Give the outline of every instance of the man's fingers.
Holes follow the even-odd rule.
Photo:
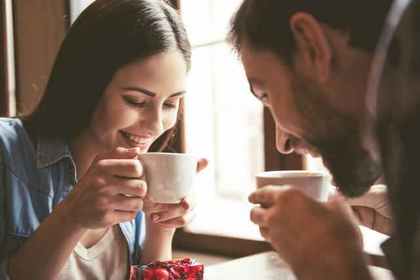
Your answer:
[[[256,224],[263,227],[266,226],[267,226],[267,209],[264,209],[260,207],[256,207],[251,210],[250,217],[251,221]]]
[[[269,234],[269,228],[267,227],[261,227],[259,228],[261,235],[265,240],[270,241]]]
[[[249,197],[249,201],[254,204],[260,204],[265,206],[263,207],[268,207],[273,204],[274,204],[277,198],[280,193],[290,189],[290,187],[285,185],[286,186],[266,186],[257,190],[250,195]]]
[[[359,223],[357,218],[351,208],[345,201],[343,197],[339,196],[335,196],[335,197],[331,199],[325,204],[327,208],[341,215],[347,219],[355,232],[357,236],[358,241],[360,248],[363,248],[363,238],[360,230],[357,226]]]
[[[336,212],[340,213],[344,216],[354,224],[357,224],[357,220],[351,208],[345,201],[343,197],[339,196],[335,196],[335,197],[331,199],[325,204],[327,208],[328,208]]]

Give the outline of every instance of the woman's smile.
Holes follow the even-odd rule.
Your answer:
[[[150,134],[146,135],[137,135],[124,131],[120,131],[121,134],[125,140],[126,143],[131,147],[138,147],[143,150],[147,150],[153,142],[155,138],[151,135]]]

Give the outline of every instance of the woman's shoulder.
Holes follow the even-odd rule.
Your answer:
[[[2,140],[6,140],[10,139],[10,140],[20,137],[18,136],[22,136],[22,132],[24,131],[23,125],[21,120],[17,118],[0,118],[0,137]]]
[[[1,154],[3,161],[7,161],[18,160],[21,155],[25,154],[32,149],[32,145],[20,119],[16,118],[0,118],[0,146]]]

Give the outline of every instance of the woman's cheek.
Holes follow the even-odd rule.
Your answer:
[[[177,111],[173,110],[176,112],[172,113],[168,113],[166,114],[164,119],[163,124],[164,131],[166,131],[170,129],[175,126],[177,121],[178,111],[176,110]]]

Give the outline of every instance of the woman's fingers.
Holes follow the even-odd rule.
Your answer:
[[[197,165],[197,172],[200,172],[205,169],[208,165],[208,160],[203,158],[201,159],[199,159]]]
[[[177,228],[182,227],[188,224],[193,220],[195,215],[194,212],[189,212],[184,216],[172,219],[166,220],[167,221],[158,222],[158,224],[166,228]]]
[[[121,211],[126,211],[130,212],[135,211],[139,211],[143,209],[143,201],[141,198],[133,197],[129,197],[122,195],[115,195],[110,201],[110,208],[111,206],[114,210]]]
[[[146,196],[147,190],[147,185],[145,181],[140,179],[127,179],[116,177],[111,177],[109,182],[108,191],[112,194],[122,194],[128,196],[134,196],[138,197],[143,198]]]
[[[140,161],[136,159],[102,159],[96,163],[97,167],[102,171],[114,176],[126,178],[141,178],[143,175],[143,169],[142,165]]]
[[[167,204],[164,206],[166,209],[162,211],[158,211],[151,214],[151,217],[154,222],[158,223],[163,222],[174,219],[180,217],[185,216],[191,209],[187,208],[182,204],[184,203],[181,203],[177,204],[172,204],[174,205]]]

